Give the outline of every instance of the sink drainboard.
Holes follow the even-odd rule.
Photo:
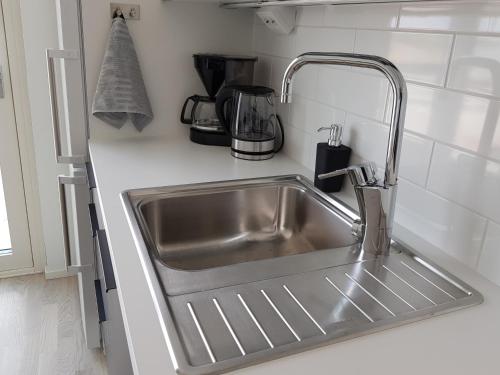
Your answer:
[[[198,368],[194,373],[205,373],[218,372],[302,350],[325,343],[339,341],[410,322],[481,302],[481,295],[443,271],[439,270],[423,259],[405,250],[393,250],[388,257],[267,280],[207,291],[169,297],[169,302],[179,337],[192,370]]]

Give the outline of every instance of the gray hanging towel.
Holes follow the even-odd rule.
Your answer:
[[[117,17],[112,20],[111,30],[100,73],[92,109],[93,115],[113,126],[121,128],[129,118],[135,127],[140,131],[152,121],[153,115],[151,107],[144,84],[135,48],[127,26],[124,19]]]

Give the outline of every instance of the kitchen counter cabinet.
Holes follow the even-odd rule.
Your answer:
[[[175,374],[168,351],[168,343],[165,339],[164,328],[156,313],[156,307],[148,286],[120,198],[120,192],[130,189],[289,174],[302,174],[311,179],[313,173],[282,154],[262,163],[238,160],[230,156],[228,149],[194,144],[184,138],[176,139],[158,137],[150,138],[142,136],[137,138],[126,138],[110,140],[90,140],[90,149],[98,190],[98,197],[104,221],[130,353],[135,373],[140,375]],[[400,327],[256,365],[232,373],[245,375],[284,374],[291,375],[309,373],[317,375],[337,373],[345,375],[368,374],[372,375],[473,374],[497,374],[500,370],[500,289],[477,273],[423,242],[417,250],[483,294],[485,302],[481,305]]]

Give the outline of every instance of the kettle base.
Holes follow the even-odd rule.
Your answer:
[[[274,152],[266,153],[254,153],[256,154],[243,153],[233,149],[231,151],[231,155],[236,158],[246,160],[255,161],[259,161],[271,159],[274,155]]]
[[[231,145],[231,152],[232,156],[240,159],[249,160],[265,160],[269,159],[273,157],[275,153],[275,140],[274,138],[263,140],[254,141],[244,140],[233,138]]]

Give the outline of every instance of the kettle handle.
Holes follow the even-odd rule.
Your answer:
[[[278,125],[281,136],[280,144],[279,142],[277,145],[277,146],[274,151],[276,153],[280,152],[283,149],[285,141],[285,134],[283,124],[281,119],[279,115],[276,115],[277,125]]]
[[[188,97],[184,103],[182,108],[180,120],[183,124],[192,125],[194,121],[193,119],[195,111],[198,105],[199,101],[199,97],[198,95],[195,95]],[[191,100],[193,103],[189,118],[186,118],[185,114],[188,104]]]
[[[234,92],[234,88],[230,87],[223,87],[217,95],[216,100],[216,113],[218,117],[220,122],[226,130],[226,132],[230,134],[231,132],[229,120],[227,119],[226,112],[226,103],[231,100],[232,100]]]

